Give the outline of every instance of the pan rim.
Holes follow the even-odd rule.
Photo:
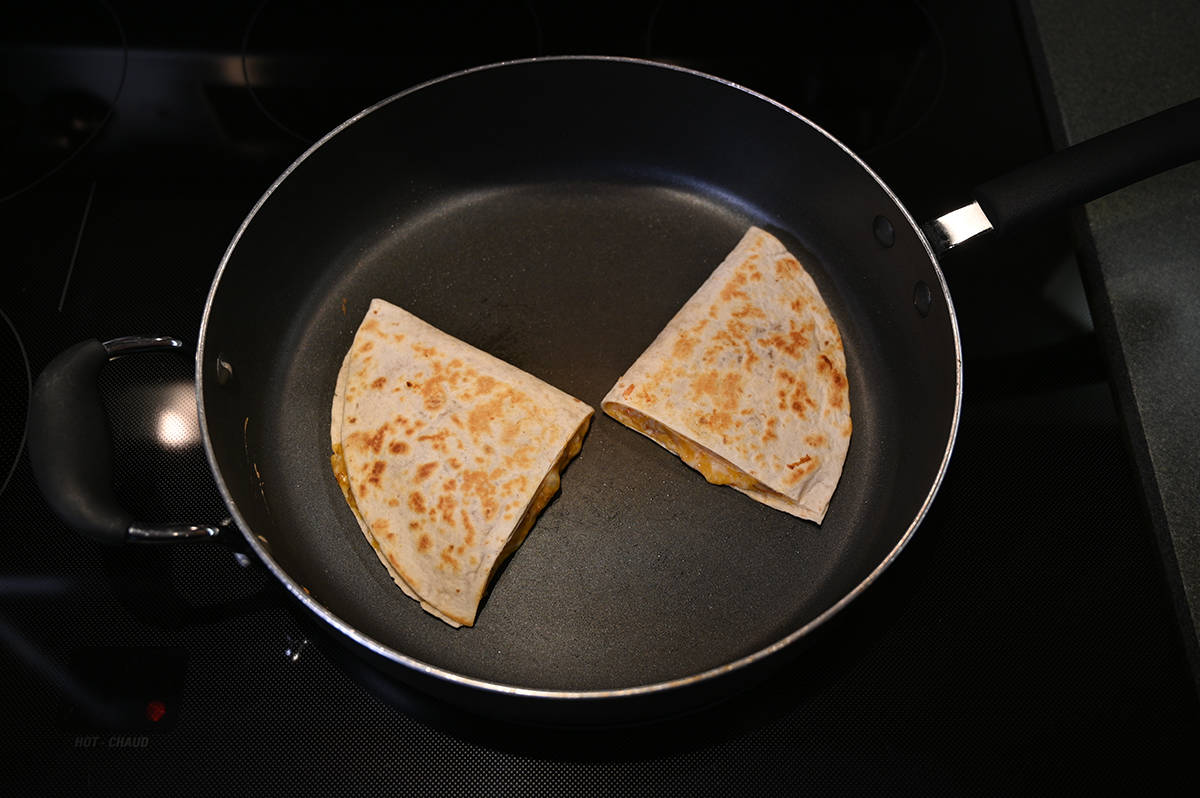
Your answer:
[[[411,86],[358,112],[322,136],[291,163],[257,200],[231,239],[213,276],[201,319],[195,363],[195,390],[201,434],[205,453],[218,488],[235,524],[253,550],[285,588],[315,615],[355,643],[397,665],[448,684],[505,697],[586,703],[662,694],[709,682],[776,656],[824,624],[866,590],[899,556],[923,521],[942,484],[957,437],[963,399],[961,338],[955,310],[942,269],[919,225],[894,192],[858,155],[815,122],[770,97],[731,81],[695,69],[640,58],[600,55],[559,55],[507,60],[460,70]],[[915,517],[890,551],[856,586],[811,620],[770,645],[732,661],[701,672],[669,680],[620,688],[573,690],[523,687],[469,676],[416,659],[366,635],[308,594],[275,559],[254,533],[232,497],[216,459],[204,401],[207,335],[210,316],[225,270],[245,231],[272,194],[300,165],[334,136],[376,111],[411,94],[478,72],[539,63],[560,61],[609,62],[669,70],[709,80],[764,101],[796,118],[837,146],[876,182],[915,233],[935,271],[950,322],[955,354],[955,399],[946,447],[931,486]]]

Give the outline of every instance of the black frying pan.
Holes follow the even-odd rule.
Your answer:
[[[348,121],[301,157],[260,200],[236,235],[216,275],[200,332],[196,385],[205,445],[234,522],[270,569],[307,609],[346,638],[354,649],[409,684],[472,708],[540,722],[625,720],[695,707],[788,660],[798,641],[866,588],[906,545],[933,500],[952,451],[961,400],[961,356],[953,307],[928,239],[894,196],[854,155],[810,122],[759,95],[699,73],[624,59],[570,58],[525,61],[468,71],[403,92]],[[598,408],[601,397],[753,223],[767,228],[803,259],[837,318],[846,349],[855,430],[844,473],[823,525],[800,521],[705,480],[656,444],[598,413],[581,455],[565,472],[561,491],[497,581],[472,629],[452,630],[401,594],[365,542],[329,470],[329,412],[337,369],[371,297],[386,298],[463,340],[523,368]],[[211,534],[206,528],[147,528],[123,516],[106,490],[103,420],[93,406],[94,375],[114,350],[147,342],[83,343],[47,369],[35,392],[29,437],[36,474],[52,505],[76,526],[108,539]],[[1064,168],[1093,195],[1129,179],[1070,163],[1037,173],[1043,183],[1032,194],[1002,182],[980,196],[993,224],[1081,197],[1051,185]],[[942,247],[961,236],[952,220],[931,234]]]

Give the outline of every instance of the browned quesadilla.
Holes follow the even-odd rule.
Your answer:
[[[838,328],[810,275],[776,238],[753,226],[604,398],[601,406],[608,415],[666,447],[715,484],[727,484],[768,506],[821,523],[842,471],[852,430],[845,356]]]
[[[400,587],[430,612],[453,626],[473,625],[484,591],[500,563],[520,545],[540,512],[558,490],[560,470],[578,453],[593,412],[592,408],[525,372],[436,329],[399,307],[375,298],[359,328],[339,374],[331,413],[332,468],[367,539]]]

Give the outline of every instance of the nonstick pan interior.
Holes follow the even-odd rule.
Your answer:
[[[514,64],[457,76],[399,97],[348,126],[300,162],[257,208],[231,249],[210,302],[201,352],[203,420],[219,476],[238,516],[286,581],[295,581],[307,601],[380,653],[485,682],[542,690],[613,690],[682,679],[752,656],[802,628],[857,589],[903,542],[931,496],[953,435],[958,393],[957,344],[951,312],[923,243],[892,199],[849,154],[784,109],[734,87],[691,73],[634,62],[583,59]],[[329,416],[335,373],[373,296],[399,304],[436,326],[573,394],[598,410],[583,450],[563,475],[562,489],[503,571],[472,629],[453,630],[425,613],[396,588],[363,538],[328,468]],[[667,451],[599,413],[600,398],[753,223],[768,228],[805,261],[839,323],[847,354],[854,432],[843,479],[821,526],[771,510],[728,488],[713,486]],[[894,224],[895,244],[885,248],[871,232],[881,214]],[[930,287],[936,301],[924,316],[912,304],[917,283]],[[229,364],[233,379],[216,380],[218,357]]]

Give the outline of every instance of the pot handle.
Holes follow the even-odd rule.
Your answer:
[[[1200,159],[1200,98],[1182,104],[1066,148],[977,187],[971,192],[975,202],[945,215],[925,226],[927,237],[938,254],[990,228],[1001,234],[1034,219],[1097,199],[1111,192],[1174,167]]]
[[[119,505],[111,485],[111,444],[97,381],[101,368],[111,359],[133,353],[182,349],[184,342],[173,338],[126,337],[100,342],[94,339],[78,343],[56,356],[38,377],[31,396],[27,433],[30,460],[38,486],[54,512],[70,526],[99,542],[117,544],[133,541],[158,541],[213,538],[219,534],[220,527],[185,525],[157,525],[138,523]]]

